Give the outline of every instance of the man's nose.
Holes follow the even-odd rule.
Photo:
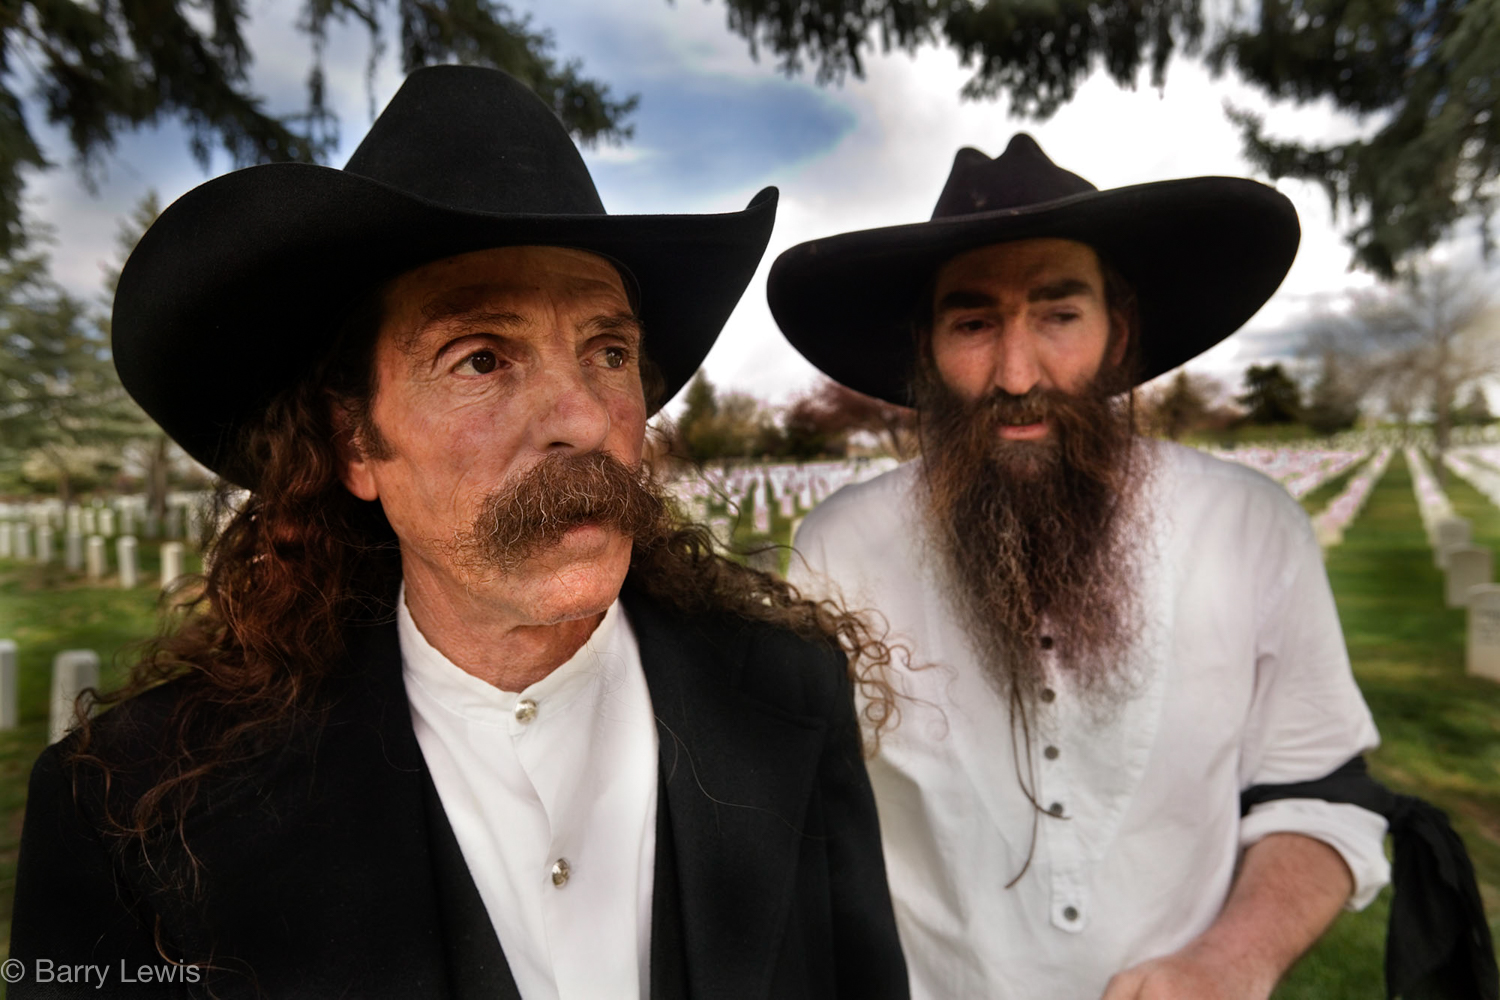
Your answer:
[[[995,341],[993,385],[1014,396],[1023,396],[1037,386],[1041,378],[1041,370],[1038,362],[1034,341],[1016,320],[1009,320]]]
[[[549,365],[538,377],[538,401],[534,419],[533,442],[539,451],[561,451],[591,452],[603,447],[611,428],[611,417],[608,407],[585,376],[583,369],[576,360]]]

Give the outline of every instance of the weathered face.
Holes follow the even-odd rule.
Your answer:
[[[400,541],[405,578],[467,594],[526,624],[549,624],[598,614],[615,599],[628,568],[632,538],[611,527],[584,523],[513,568],[480,567],[463,558],[457,541],[473,530],[483,500],[552,455],[604,452],[633,468],[640,464],[647,415],[640,370],[641,333],[617,269],[600,257],[581,251],[549,247],[512,247],[475,252],[435,262],[402,275],[388,287],[374,357],[377,384],[370,415],[387,447],[378,460],[356,440],[345,469],[345,484],[359,497],[380,502]]]
[[[939,271],[935,282],[931,344],[934,365],[940,378],[958,397],[971,402],[997,389],[1019,398],[1034,389],[1079,393],[1106,363],[1120,364],[1126,347],[1123,335],[1111,344],[1111,323],[1098,256],[1088,245],[1068,240],[1047,238],[991,244],[950,259]],[[1003,439],[1021,441],[1044,440],[1050,433],[1046,420],[1002,426],[999,433]]]

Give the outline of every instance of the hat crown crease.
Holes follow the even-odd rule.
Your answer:
[[[945,185],[931,216],[933,220],[1008,209],[1020,209],[1051,202],[1081,193],[1098,191],[1095,186],[1080,176],[1057,166],[1049,159],[1032,137],[1018,132],[1001,155],[992,159],[976,149],[966,147],[958,152]]]
[[[510,76],[474,67],[438,66],[415,71],[401,86],[343,169],[445,207],[488,214],[605,215],[605,209],[579,152],[556,115],[525,86]]]

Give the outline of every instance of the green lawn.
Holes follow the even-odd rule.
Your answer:
[[[1500,686],[1464,675],[1465,612],[1444,607],[1441,572],[1436,569],[1419,518],[1407,466],[1399,452],[1341,545],[1330,550],[1327,563],[1356,676],[1381,730],[1383,744],[1370,760],[1374,774],[1400,792],[1422,796],[1446,810],[1470,849],[1493,932],[1500,916]],[[1279,1000],[1384,997],[1382,962],[1389,891],[1364,913],[1343,915],[1329,934],[1291,974],[1276,995]],[[1500,546],[1500,514],[1482,496],[1450,479],[1449,495],[1460,515],[1473,518],[1478,544]]]
[[[1327,563],[1356,674],[1381,730],[1384,744],[1370,759],[1375,774],[1400,791],[1423,796],[1450,812],[1474,859],[1493,928],[1500,913],[1500,686],[1464,676],[1464,614],[1442,606],[1442,579],[1422,531],[1405,461],[1398,453],[1341,545],[1329,551]],[[32,760],[44,745],[50,663],[57,650],[93,647],[106,661],[106,682],[118,676],[131,644],[155,630],[157,593],[149,584],[128,593],[112,587],[86,587],[54,566],[44,570],[0,562],[0,637],[14,638],[21,647],[21,728],[0,734],[0,942],[6,941],[26,777]],[[1278,989],[1277,1000],[1359,1000],[1384,996],[1382,964],[1388,893],[1361,914],[1346,914]],[[1477,543],[1500,549],[1500,510],[1451,475],[1447,490],[1458,513],[1472,520]],[[791,525],[774,510],[770,537],[753,533],[748,508],[735,526],[737,543],[784,542]],[[1351,472],[1303,498],[1310,510],[1317,511],[1342,488]],[[143,545],[143,581],[154,581],[157,546]]]
[[[41,567],[0,560],[0,637],[17,641],[19,658],[19,728],[0,732],[0,956],[7,953],[17,853],[27,781],[32,763],[46,745],[52,658],[64,649],[92,649],[102,657],[101,686],[116,686],[123,678],[133,645],[156,631],[160,548],[155,542],[141,543],[141,585],[126,592],[112,578],[93,586],[62,569],[60,561]],[[196,557],[189,553],[187,570],[194,573],[199,567]]]

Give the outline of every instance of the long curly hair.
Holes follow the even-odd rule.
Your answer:
[[[245,467],[257,470],[257,488],[248,495],[222,487],[207,526],[204,574],[175,591],[160,634],[147,643],[122,689],[94,697],[94,705],[118,705],[170,680],[180,685],[153,736],[155,759],[144,769],[152,783],[140,794],[110,795],[113,779],[143,762],[122,762],[99,719],[82,716],[70,760],[76,782],[87,773],[104,782],[104,832],[123,849],[134,849],[174,889],[196,889],[199,867],[184,834],[185,819],[212,779],[232,776],[236,765],[252,761],[297,719],[319,713],[319,694],[343,660],[345,636],[352,627],[392,620],[401,577],[400,543],[378,504],[355,498],[341,483],[337,436],[348,428],[370,428],[374,334],[379,317],[357,312],[331,356],[310,376],[272,400],[239,440]],[[782,578],[740,563],[715,547],[712,534],[665,502],[649,529],[637,533],[631,563],[632,583],[665,606],[686,613],[726,613],[784,628],[812,641],[835,644],[846,654],[850,676],[860,695],[867,750],[873,753],[882,730],[896,721],[898,705],[886,673],[903,648],[888,646],[869,620],[832,600],[810,600]],[[157,864],[169,852],[187,864]],[[659,381],[647,371],[647,393]]]

